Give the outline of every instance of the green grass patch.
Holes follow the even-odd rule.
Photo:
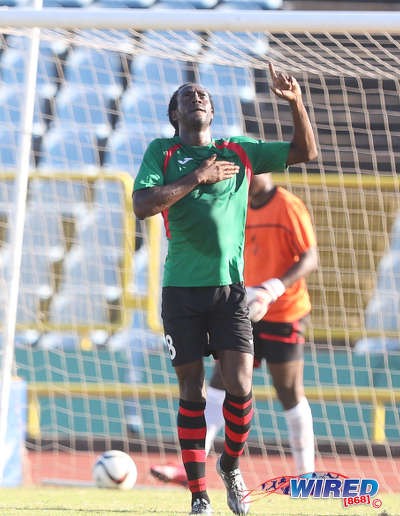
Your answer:
[[[190,493],[184,489],[162,488],[135,488],[130,491],[123,491],[89,488],[54,487],[0,488],[0,516],[46,516],[121,516],[138,515],[142,516],[159,515],[167,516],[184,515],[190,513]],[[270,516],[369,516],[400,516],[399,494],[383,494],[378,496],[382,501],[381,509],[375,509],[370,505],[360,505],[350,509],[344,508],[341,500],[296,500],[286,496],[273,494],[251,504],[250,514]],[[227,508],[225,491],[210,489],[209,493],[214,511],[214,515],[231,516],[232,512]]]

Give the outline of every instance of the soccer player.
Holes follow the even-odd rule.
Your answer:
[[[246,224],[245,262],[244,277],[248,292],[248,300],[253,327],[255,351],[255,367],[259,366],[262,360],[266,360],[278,398],[283,406],[289,433],[289,440],[297,474],[314,472],[314,436],[311,409],[304,394],[303,373],[304,332],[311,307],[310,299],[304,279],[317,268],[318,260],[315,235],[309,213],[301,200],[283,188],[274,186],[270,173],[252,177],[249,193],[249,205]],[[222,406],[224,395],[224,385],[217,362],[207,390],[207,405],[205,414],[207,426],[206,449],[207,455],[215,438],[223,423]],[[159,479],[183,485],[187,482],[181,465],[170,464],[153,466],[150,472]]]
[[[211,136],[211,125],[214,113],[212,97],[201,85],[187,83],[178,88],[171,98],[168,109],[169,119],[176,132],[174,137],[153,140],[146,151],[134,185],[133,204],[135,214],[140,219],[162,212],[169,242],[164,271],[162,299],[162,317],[166,342],[179,384],[178,435],[192,499],[191,514],[211,514],[212,510],[206,488],[205,469],[205,440],[206,434],[204,369],[203,356],[212,354],[218,358],[224,385],[225,448],[217,463],[217,470],[226,487],[228,505],[235,514],[247,514],[249,505],[242,501],[245,486],[239,467],[239,459],[249,432],[252,413],[253,340],[243,280],[243,246],[249,182],[252,175],[284,169],[291,164],[307,161],[316,157],[316,147],[312,128],[302,100],[301,89],[294,78],[275,71],[271,63],[272,92],[290,103],[294,124],[294,134],[291,142],[264,142],[245,137],[214,140]]]

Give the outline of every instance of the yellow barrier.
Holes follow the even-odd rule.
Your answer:
[[[28,433],[30,437],[40,437],[39,414],[39,397],[56,397],[71,396],[131,398],[153,398],[178,397],[178,385],[148,384],[104,383],[62,383],[37,382],[28,384]],[[385,439],[385,404],[400,404],[400,390],[391,390],[380,388],[359,387],[355,388],[337,387],[305,387],[305,394],[309,401],[322,402],[337,402],[370,403],[373,407],[372,424],[373,422],[372,439],[378,443],[383,443]],[[276,398],[275,390],[270,387],[254,386],[253,391],[254,396],[257,400],[266,401]]]

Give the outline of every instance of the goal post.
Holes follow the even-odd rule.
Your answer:
[[[27,136],[31,141],[25,227],[22,234],[22,260],[12,364],[7,358],[3,336],[0,359],[10,375],[15,373],[28,382],[28,444],[31,480],[89,481],[95,453],[114,447],[132,452],[139,467],[139,483],[147,483],[150,464],[169,461],[180,451],[176,431],[177,383],[162,336],[160,310],[162,266],[166,245],[160,216],[144,221],[134,220],[131,207],[132,185],[146,147],[153,138],[173,135],[166,112],[170,96],[180,84],[190,81],[202,83],[213,96],[216,109],[211,132],[217,137],[245,134],[255,138],[290,141],[293,127],[289,105],[269,92],[268,63],[298,79],[320,150],[316,160],[274,175],[274,181],[302,198],[311,214],[317,235],[320,267],[307,281],[314,306],[305,351],[305,386],[313,414],[318,469],[362,476],[367,471],[388,491],[398,490],[400,429],[399,410],[400,370],[399,338],[400,246],[400,122],[399,118],[400,12],[231,11],[213,10],[24,9],[0,11],[0,286],[10,285],[11,219],[15,212],[17,162]],[[248,485],[253,487],[268,478],[293,472],[286,425],[265,366],[254,373],[255,416],[242,464]],[[27,75],[28,28],[41,28],[36,81]],[[23,129],[22,114],[25,86],[31,80],[34,93],[33,128]],[[206,369],[208,379],[214,363],[207,358]],[[4,329],[5,315],[0,306],[1,325]],[[220,434],[215,446],[218,451],[222,443]]]

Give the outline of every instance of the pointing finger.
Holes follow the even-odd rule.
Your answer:
[[[269,64],[269,68],[270,74],[273,80],[274,79],[277,77],[274,67],[274,65],[270,62]]]

